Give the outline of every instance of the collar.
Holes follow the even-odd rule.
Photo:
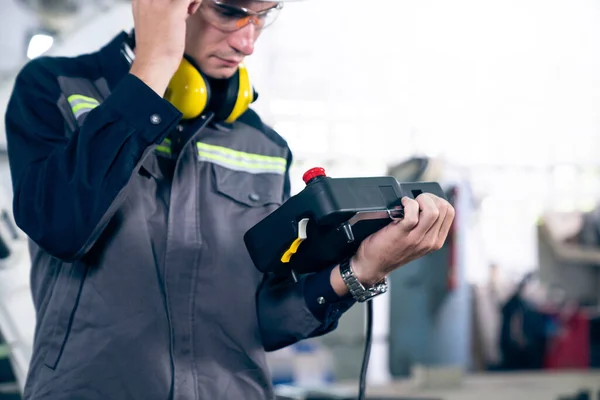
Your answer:
[[[102,74],[107,80],[111,93],[119,83],[129,72],[131,66],[123,53],[125,44],[132,41],[134,32],[129,33],[122,31],[117,35],[107,44],[99,50],[98,55],[101,67]],[[231,124],[227,124],[223,122],[219,127],[220,130],[230,130],[234,126]],[[255,96],[252,102],[253,104],[258,98],[258,94],[255,89]],[[213,114],[209,117],[212,121]]]
[[[99,53],[98,53],[102,70],[102,73],[107,80],[111,91],[115,88],[124,76],[129,72],[130,66],[122,52],[124,44],[129,38],[129,34],[124,31],[122,31],[106,45],[100,49]]]

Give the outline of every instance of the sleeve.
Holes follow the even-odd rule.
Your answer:
[[[7,146],[14,195],[13,210],[17,224],[32,240],[54,257],[70,262],[81,257],[91,248],[125,197],[125,187],[151,144],[159,144],[181,118],[180,112],[132,74],[126,75],[108,98],[88,114],[84,124],[68,137],[64,131],[65,122],[57,105],[61,93],[55,75],[37,59],[31,62],[18,74],[5,115]]]
[[[274,351],[293,344],[301,340],[324,335],[336,329],[340,318],[355,302],[351,297],[340,298],[333,290],[329,282],[330,268],[318,273],[301,277],[296,283],[290,280],[278,281],[272,276],[266,276],[258,294],[258,314],[262,341],[267,351]]]
[[[267,351],[274,351],[293,344],[301,340],[326,334],[336,329],[340,318],[356,302],[350,295],[340,298],[331,286],[330,279],[331,272],[334,266],[316,273],[302,276],[295,282],[291,280],[276,280],[274,276],[266,274],[258,293],[258,316],[263,344]],[[284,188],[286,201],[290,196],[289,167],[291,163],[291,156],[289,156]]]

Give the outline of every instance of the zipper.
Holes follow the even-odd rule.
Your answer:
[[[169,267],[168,262],[174,226],[171,220],[171,210],[173,206],[172,198],[173,192],[173,180],[171,180],[171,187],[169,191],[169,206],[167,210],[167,224],[166,235],[167,235],[163,265],[164,265],[162,278],[163,284],[163,292],[169,327],[169,344],[171,368],[171,380],[170,399],[175,398],[175,377],[174,340],[173,321],[170,302],[169,301],[168,272]],[[194,133],[187,138],[181,147],[175,144],[172,144],[180,149],[185,149],[190,142],[207,126],[214,116],[213,114],[199,116],[199,122],[196,128],[193,123],[190,128],[194,129]],[[177,174],[183,151],[178,150],[176,153],[176,164],[173,173]],[[193,374],[194,382],[196,376]],[[196,384],[193,389],[196,390]],[[192,366],[194,365],[192,359]]]

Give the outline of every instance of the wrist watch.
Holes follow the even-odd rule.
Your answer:
[[[348,258],[340,264],[340,271],[342,279],[348,288],[350,293],[355,300],[359,302],[365,302],[379,295],[387,292],[388,288],[388,282],[387,277],[382,280],[371,287],[365,288],[355,275],[351,266],[351,258]]]

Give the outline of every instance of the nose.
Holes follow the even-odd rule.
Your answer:
[[[242,28],[230,34],[228,42],[230,46],[240,53],[244,54],[244,56],[248,56],[252,54],[254,50],[254,44],[258,36],[254,24],[248,24]]]

